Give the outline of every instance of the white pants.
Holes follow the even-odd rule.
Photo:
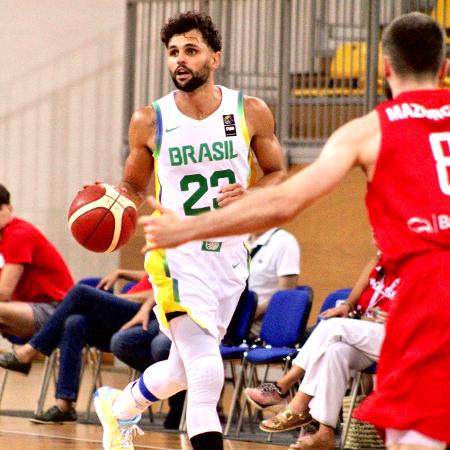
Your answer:
[[[352,370],[363,370],[378,360],[385,332],[384,325],[372,322],[345,318],[334,318],[321,321],[306,342],[293,362],[306,371],[299,390],[314,398],[310,401],[310,413],[317,421],[332,427],[336,427],[343,398],[345,394]]]

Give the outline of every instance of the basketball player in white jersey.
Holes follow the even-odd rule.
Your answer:
[[[149,106],[137,110],[132,118],[129,132],[130,152],[125,165],[122,183],[138,205],[144,200],[151,175],[155,171],[156,195],[161,203],[183,216],[194,216],[210,210],[224,207],[243,195],[255,182],[254,155],[263,174],[255,185],[260,186],[278,183],[286,177],[280,145],[274,134],[274,120],[269,108],[262,100],[214,84],[214,74],[220,63],[221,38],[209,16],[195,12],[187,12],[169,20],[161,31],[161,38],[167,49],[168,69],[177,89]],[[132,438],[141,414],[149,405],[188,388],[187,429],[194,450],[223,450],[222,432],[216,409],[224,379],[223,366],[218,345],[226,330],[248,276],[248,253],[244,245],[245,235],[188,243],[176,249],[154,251],[146,255],[145,266],[155,290],[156,312],[161,328],[173,341],[169,359],[149,367],[138,381],[127,386],[124,391],[103,387],[98,390],[94,399],[96,410],[104,429],[103,449],[133,449]]]

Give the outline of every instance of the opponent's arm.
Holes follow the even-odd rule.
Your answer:
[[[153,107],[145,107],[139,109],[134,113],[130,122],[129,131],[129,147],[130,151],[125,163],[123,172],[122,181],[119,186],[126,188],[132,199],[139,208],[146,196],[147,190],[154,165],[152,151],[154,147],[154,141],[156,133],[156,115]]]
[[[255,155],[258,163],[263,175],[258,180],[253,187],[259,187],[277,184],[285,179],[287,175],[284,167],[282,150],[279,142],[275,135],[275,129],[273,116],[267,105],[260,99],[253,97],[245,97],[244,102],[244,112],[247,124],[250,140],[251,150]],[[219,191],[218,203],[221,208],[238,199],[249,191],[244,189],[238,182],[221,187]]]
[[[375,112],[361,118],[356,119],[339,128],[329,139],[317,160],[305,169],[278,185],[256,190],[225,208],[181,220],[174,213],[151,200],[151,205],[164,213],[160,218],[145,217],[141,219],[148,243],[147,249],[173,247],[194,239],[205,239],[217,236],[232,235],[250,232],[257,232],[286,223],[292,219],[300,212],[320,197],[331,191],[353,166],[360,165],[368,172],[369,166],[375,163],[379,146],[379,123]]]

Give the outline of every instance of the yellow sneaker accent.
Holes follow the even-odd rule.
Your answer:
[[[142,430],[136,425],[141,417],[140,415],[129,421],[120,421],[114,416],[112,407],[115,400],[123,391],[104,386],[97,390],[94,396],[94,403],[95,409],[103,428],[103,435],[102,444],[103,450],[134,450],[132,439],[136,433],[143,434]]]

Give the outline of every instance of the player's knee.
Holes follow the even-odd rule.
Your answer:
[[[187,372],[188,384],[188,389],[193,395],[191,396],[194,402],[198,401],[202,403],[208,402],[215,403],[218,399],[223,386],[224,378],[224,371],[222,361],[213,355],[195,359],[190,366]]]
[[[143,381],[148,390],[156,397],[160,399],[165,399],[178,392],[186,389],[187,385],[185,372],[182,366],[180,367],[172,365],[166,360],[154,364],[146,369],[142,376]]]

